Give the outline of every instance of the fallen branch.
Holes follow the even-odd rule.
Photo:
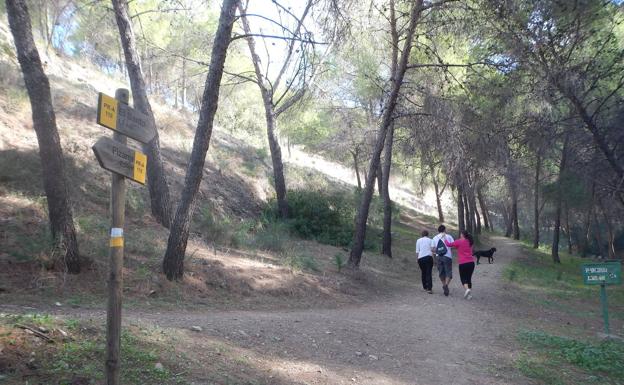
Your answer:
[[[26,325],[18,324],[14,325],[19,328],[31,331],[33,334],[45,340],[50,343],[54,343],[56,341],[39,331],[32,327]]]

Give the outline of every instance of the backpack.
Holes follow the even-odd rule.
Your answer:
[[[444,256],[447,254],[448,250],[443,240],[441,239],[439,239],[436,249],[436,254],[439,256]]]

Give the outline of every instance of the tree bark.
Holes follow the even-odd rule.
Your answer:
[[[599,200],[600,207],[604,217],[608,235],[608,259],[615,259],[616,255],[615,244],[615,234],[612,222],[610,217],[601,200]]]
[[[536,162],[535,170],[534,187],[534,225],[533,248],[536,249],[539,247],[540,236],[539,221],[539,212],[540,214],[539,205],[539,191],[540,177],[541,165],[542,161],[541,152],[538,151]]]
[[[435,170],[433,164],[429,162],[429,166],[432,177],[432,180],[434,187],[436,198],[436,203],[438,214],[438,219],[439,223],[444,223],[444,216],[441,203],[441,194],[440,192],[438,179],[435,174]]]
[[[567,150],[569,137],[566,136],[563,147],[562,152],[559,169],[559,173],[557,182],[556,201],[555,223],[553,233],[552,253],[553,263],[560,263],[559,251],[561,220],[563,193],[562,188],[563,178],[565,170],[567,158]]]
[[[463,190],[463,203],[465,222],[465,226],[466,230],[470,233],[474,233],[473,226],[473,221],[472,214],[470,208],[469,202],[468,195],[466,191],[466,187],[464,185]]]
[[[359,172],[358,155],[357,151],[353,151],[352,154],[354,163],[354,167],[357,181],[358,189],[360,189],[362,188],[361,183],[360,173]]]
[[[461,185],[461,184],[457,184],[457,201],[458,231],[462,231],[466,229],[466,226],[464,214],[463,189]]]
[[[154,115],[147,96],[146,87],[136,46],[136,40],[129,15],[127,0],[112,0],[120,36],[124,52],[126,65],[131,87],[134,107],[148,116],[149,122],[157,130]],[[171,222],[171,211],[170,194],[160,148],[158,131],[155,136],[149,143],[142,145],[148,158],[147,171],[147,181],[150,195],[151,211],[156,220],[162,225],[168,228]]]
[[[412,42],[416,25],[422,11],[423,0],[417,0],[413,2],[410,12],[410,18],[399,63],[397,67],[396,76],[392,84],[391,90],[387,98],[375,144],[368,170],[368,174],[356,217],[354,233],[350,255],[348,262],[349,268],[357,268],[360,262],[364,246],[366,227],[373,190],[374,178],[380,162],[380,158],[385,142],[386,133],[393,119],[393,115],[407,66],[412,46]],[[397,46],[392,49],[398,49]]]
[[[288,209],[286,183],[285,180],[281,149],[275,133],[276,118],[272,111],[272,104],[267,105],[265,104],[267,127],[267,134],[272,161],[274,177],[274,181],[279,213],[282,219],[288,219]]]
[[[478,209],[476,202],[476,198],[475,196],[474,189],[471,188],[470,193],[470,201],[475,220],[475,230],[476,234],[481,234],[482,228],[480,215]]]
[[[44,72],[38,51],[34,42],[30,17],[25,0],[7,0],[7,13],[11,31],[13,36],[18,58],[31,104],[33,125],[37,138],[42,167],[43,183],[47,201],[51,232],[53,240],[63,253],[64,268],[71,273],[80,273],[81,263],[74,224],[64,160],[53,107],[49,82]]]
[[[271,85],[266,83],[260,65],[260,57],[256,52],[255,43],[247,18],[244,14],[244,10],[241,9],[241,20],[244,32],[250,36],[246,38],[250,52],[256,76],[256,82],[260,90],[265,111],[265,117],[267,129],[267,135],[272,162],[274,178],[274,186],[276,194],[279,215],[283,219],[288,218],[288,208],[285,179],[284,175],[281,148],[275,133],[276,127],[276,112],[273,104],[272,89]]]
[[[484,199],[480,187],[477,191],[477,196],[478,200],[481,210],[482,216],[483,214],[484,225],[486,229],[491,231],[492,229],[492,224],[490,220],[488,210]]]
[[[510,206],[508,201],[508,203],[504,205],[503,210],[504,208],[503,215],[505,221],[506,227],[505,237],[509,238],[512,234],[513,230],[513,222],[511,206]]]
[[[583,243],[581,247],[581,255],[584,259],[586,257],[590,247],[591,241],[591,220],[593,213],[594,208],[595,190],[595,181],[592,180],[591,195],[591,199],[589,207],[587,209],[587,213],[585,218],[583,239]]]
[[[391,167],[394,127],[394,122],[389,126],[385,141],[382,180],[382,185],[383,189],[382,192],[384,213],[383,224],[382,254],[392,258],[392,253],[391,249],[392,245],[392,236],[391,232],[392,220],[392,203],[389,192],[389,179]]]
[[[567,244],[568,254],[572,255],[572,250],[573,240],[570,226],[569,217],[569,208],[567,202],[564,204],[565,208],[565,231],[567,238]]]
[[[187,69],[186,71],[187,63],[186,58],[182,58],[182,74],[181,95],[181,108],[184,109],[186,108],[187,98]]]
[[[598,220],[598,215],[597,210],[594,210],[594,222],[597,228],[597,232],[596,230],[594,234],[595,234],[596,240],[598,247],[600,256],[603,256],[608,255],[608,251],[605,252],[604,247],[604,245],[602,241],[600,224]]]
[[[378,192],[380,197],[384,196],[383,195],[383,172],[382,168],[381,161],[380,162],[378,165],[376,172]]]
[[[238,0],[223,0],[218,26],[214,40],[212,49],[209,69],[202,99],[199,117],[189,164],[187,170],[183,189],[179,205],[172,223],[166,252],[163,263],[163,270],[169,280],[178,280],[183,277],[185,252],[188,239],[190,222],[195,204],[195,199],[201,183],[206,154],[208,150],[213,127],[214,118],[218,105],[220,85],[228,48],[231,40],[231,35],[235,18]]]
[[[392,258],[392,235],[391,231],[392,221],[392,203],[389,192],[389,181],[392,159],[394,129],[395,127],[393,120],[389,126],[387,132],[383,151],[384,153],[383,168],[379,167],[382,171],[379,176],[381,180],[381,186],[380,194],[383,198],[383,206],[384,212],[382,238],[382,254]],[[390,2],[390,24],[392,51],[391,58],[391,81],[395,79],[398,63],[398,33],[396,23],[395,4],[394,0]]]
[[[514,182],[512,189],[512,198],[511,215],[513,230],[513,239],[518,240],[520,239],[519,219],[518,216],[518,196],[517,187]]]

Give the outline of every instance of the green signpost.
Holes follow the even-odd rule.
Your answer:
[[[606,286],[609,285],[617,285],[622,284],[622,271],[621,262],[617,261],[610,261],[602,263],[582,264],[582,271],[584,284],[589,285],[600,285],[600,294],[602,310],[606,334],[610,334],[609,325]]]

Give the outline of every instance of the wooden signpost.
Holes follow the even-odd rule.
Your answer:
[[[103,126],[143,143],[147,143],[155,136],[156,132],[147,115],[135,109],[130,107],[122,101],[99,92],[98,96],[97,123]]]
[[[110,171],[121,175],[139,183],[145,184],[147,161],[147,156],[139,151],[130,148],[116,141],[106,137],[101,137],[92,148],[101,167]]]
[[[145,143],[151,140],[156,134],[155,127],[150,124],[147,115],[128,106],[129,94],[128,89],[118,89],[115,94],[115,98],[100,93],[98,98],[97,123],[114,130],[113,138],[101,137],[92,148],[101,167],[112,172],[111,201],[111,227],[110,232],[109,255],[110,260],[108,286],[107,327],[107,351],[105,369],[107,385],[120,385],[120,378],[121,315],[124,244],[125,196],[125,178],[145,185],[147,170],[147,156],[141,152],[128,147],[126,136]]]
[[[622,272],[621,263],[618,261],[608,261],[610,262],[587,264],[582,264],[582,271],[584,284],[589,285],[600,285],[600,294],[602,311],[604,322],[605,332],[608,336],[610,333],[608,313],[606,285],[615,285],[622,284]]]

